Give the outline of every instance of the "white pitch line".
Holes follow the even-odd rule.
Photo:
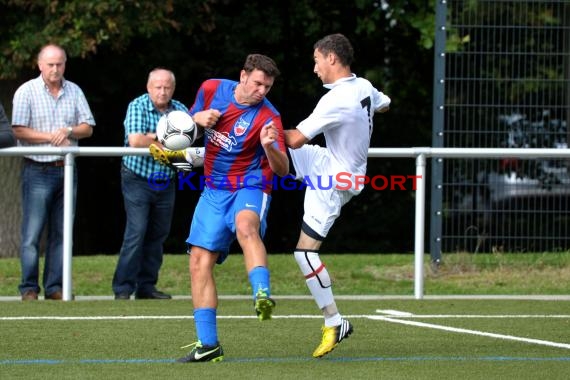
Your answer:
[[[44,320],[60,320],[64,321],[73,320],[81,321],[98,320],[186,320],[195,318],[191,315],[171,315],[167,316],[147,315],[140,315],[126,316],[121,316],[10,316],[0,317],[0,321]],[[381,312],[388,314],[387,317],[395,318],[432,319],[451,319],[453,318],[464,319],[474,318],[493,319],[538,318],[543,319],[570,319],[570,315],[471,315],[463,315],[459,314],[455,315],[424,315],[392,310],[377,310],[377,312]],[[322,315],[273,315],[272,318],[277,319],[323,319]],[[218,315],[217,319],[258,319],[258,317],[253,315],[242,316],[238,315]],[[346,318],[373,318],[377,315],[358,315],[345,315]]]
[[[193,319],[193,316],[143,316],[137,315],[139,316],[24,316],[4,317],[0,317],[0,320],[5,321],[12,321],[35,320],[51,320],[58,321],[56,320],[67,321],[87,321],[94,320],[92,321],[111,320],[148,320],[189,319]]]
[[[194,317],[190,315],[186,316],[182,315],[178,316],[162,316],[150,315],[148,316],[136,315],[134,316],[24,316],[0,317],[0,321],[13,321],[36,320],[72,321],[92,321],[115,320],[184,320],[193,319]],[[278,319],[323,319],[322,315],[275,315],[271,318]],[[258,319],[258,317],[254,315],[241,316],[237,315],[230,315],[226,316],[217,316],[218,319]],[[348,317],[363,318],[368,318],[372,315],[357,315]]]
[[[462,319],[515,319],[519,318],[526,319],[534,318],[555,319],[559,318],[562,319],[570,319],[570,315],[558,314],[527,314],[517,315],[501,314],[493,315],[485,314],[487,315],[469,314],[455,314],[451,315],[441,314],[415,314],[403,311],[387,309],[386,310],[378,309],[377,308],[376,313],[386,314],[387,317],[401,318],[430,319],[453,319],[457,318]]]
[[[389,309],[384,310],[378,309],[375,311],[378,313],[386,314],[390,316],[397,317],[413,317],[414,315],[413,313],[395,310]]]
[[[395,319],[390,317],[376,316],[372,316],[371,319],[414,326],[436,329],[451,332],[461,333],[495,338],[522,342],[554,347],[570,349],[570,344],[534,339],[519,337],[515,336],[491,333],[480,331],[458,328],[413,321],[399,319]]]

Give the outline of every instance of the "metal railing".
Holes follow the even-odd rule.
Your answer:
[[[414,297],[422,300],[424,293],[424,266],[425,204],[426,158],[510,158],[514,157],[523,158],[570,158],[570,150],[556,149],[515,149],[493,148],[447,148],[414,147],[410,148],[370,148],[368,156],[372,158],[384,157],[395,158],[415,158],[416,172],[417,179],[416,184],[414,236]],[[72,258],[73,226],[73,189],[75,157],[79,156],[102,157],[133,155],[149,155],[147,148],[103,147],[13,147],[0,150],[0,156],[49,155],[62,155],[65,161],[64,176],[64,217],[63,250],[63,301],[72,301]]]

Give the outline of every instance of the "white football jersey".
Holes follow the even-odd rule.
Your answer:
[[[325,138],[330,160],[330,166],[326,172],[333,176],[341,172],[347,172],[353,175],[364,175],[366,171],[367,157],[373,125],[372,120],[375,111],[389,106],[391,99],[378,90],[367,80],[352,74],[352,76],[340,79],[331,84],[323,85],[330,90],[320,100],[310,116],[299,124],[297,128],[307,139],[312,139],[322,132]]]

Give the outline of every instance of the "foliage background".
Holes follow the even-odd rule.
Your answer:
[[[431,121],[434,17],[432,2],[421,0],[374,1],[370,0],[340,1],[309,0],[253,1],[216,0],[120,1],[54,1],[0,0],[0,99],[10,115],[12,94],[19,85],[39,74],[35,65],[35,56],[44,43],[56,42],[64,46],[68,53],[66,78],[80,85],[86,94],[97,122],[94,137],[81,141],[82,146],[120,146],[124,143],[122,123],[129,100],[145,92],[147,72],[158,66],[171,68],[177,76],[176,98],[190,106],[200,82],[211,77],[237,79],[242,62],[248,53],[259,52],[274,57],[282,72],[269,97],[281,112],[285,128],[293,128],[310,113],[324,92],[321,83],[313,73],[312,44],[328,33],[342,32],[352,41],[357,56],[352,71],[367,78],[392,98],[391,112],[376,118],[372,147],[429,146],[431,139]],[[323,251],[346,252],[408,252],[413,250],[413,191],[372,191],[368,188],[346,208],[323,247]],[[116,253],[120,247],[124,225],[124,216],[119,176],[120,158],[78,158],[79,184],[74,247],[74,254]],[[281,252],[294,248],[299,229],[302,210],[302,193],[277,191],[273,197],[266,240],[269,250]],[[182,253],[193,208],[199,193],[186,190],[178,194],[171,236],[165,250]],[[404,159],[371,159],[369,163],[369,175],[414,174],[413,161]]]

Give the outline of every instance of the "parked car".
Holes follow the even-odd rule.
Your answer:
[[[444,234],[452,237],[449,248],[453,250],[464,250],[474,252],[504,250],[526,250],[529,244],[538,250],[545,249],[528,240],[537,236],[552,237],[554,246],[567,248],[566,236],[560,237],[554,236],[558,227],[550,224],[550,219],[556,219],[560,223],[567,221],[567,206],[570,202],[570,177],[567,159],[522,159],[514,157],[500,160],[466,160],[462,163],[453,161],[454,169],[448,192],[449,218],[444,227]],[[549,111],[545,111],[534,120],[521,113],[516,113],[498,116],[502,131],[495,143],[504,148],[550,148],[567,149],[567,122],[560,119],[551,119]]]

